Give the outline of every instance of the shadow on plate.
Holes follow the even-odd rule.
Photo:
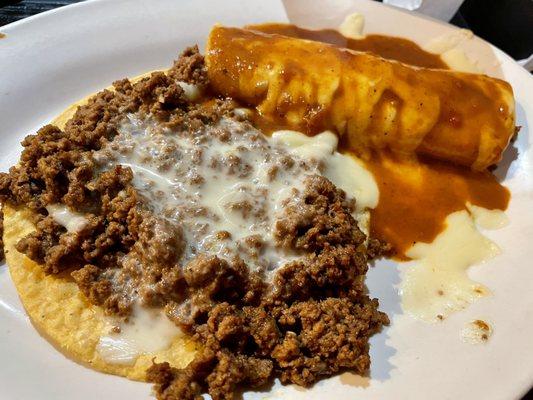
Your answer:
[[[364,389],[371,385],[371,380],[383,382],[389,379],[391,375],[391,371],[395,368],[390,361],[392,357],[396,354],[396,349],[388,345],[389,335],[396,316],[403,313],[401,307],[401,300],[397,289],[400,283],[400,267],[399,263],[389,260],[380,260],[376,263],[372,263],[367,274],[366,283],[371,297],[379,299],[380,303],[380,310],[385,312],[389,317],[391,325],[383,328],[381,332],[371,337],[370,342],[370,352],[371,364],[370,371],[368,376],[362,376],[348,372],[341,373],[338,378],[341,384]]]
[[[345,371],[331,378],[337,380],[340,384],[356,388],[363,389],[370,387],[372,384],[372,380],[382,382],[388,380],[391,376],[391,372],[395,367],[390,361],[392,357],[396,354],[396,349],[388,345],[390,331],[394,322],[396,316],[402,314],[401,301],[398,291],[398,287],[400,283],[400,270],[401,264],[391,260],[380,260],[376,263],[371,263],[367,276],[366,282],[370,297],[379,299],[380,305],[380,310],[386,313],[389,317],[391,323],[388,327],[384,327],[379,333],[371,337],[370,342],[370,351],[371,365],[369,375],[363,376]],[[309,389],[294,385],[289,385],[295,390],[299,392],[304,392],[314,389]],[[323,381],[319,381],[314,386],[319,386],[323,385]]]

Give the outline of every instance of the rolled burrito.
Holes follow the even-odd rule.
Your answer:
[[[206,53],[206,63],[212,88],[221,94],[233,97],[257,109],[258,113],[274,125],[300,130],[310,135],[329,129],[337,132],[345,148],[361,155],[381,150],[403,155],[422,155],[482,170],[498,162],[515,131],[513,91],[507,82],[483,75],[416,67],[381,58],[368,53],[354,51],[317,42],[235,28],[215,26],[209,35]]]

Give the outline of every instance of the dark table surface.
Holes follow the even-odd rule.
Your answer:
[[[0,26],[7,24],[32,15],[53,9],[62,6],[78,2],[82,0],[25,0],[21,1],[7,0],[0,0]]]
[[[477,35],[494,44],[516,59],[528,58],[533,52],[533,0],[465,0],[461,8],[450,22],[460,27],[470,29]],[[66,5],[83,1],[81,0],[24,0],[20,1],[0,0],[0,26],[22,19],[32,15]],[[533,389],[522,400],[533,400]]]

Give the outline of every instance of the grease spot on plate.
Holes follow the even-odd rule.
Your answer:
[[[489,339],[492,333],[492,328],[486,321],[478,319],[470,322],[465,326],[461,333],[461,337],[466,343],[475,344],[479,344],[486,343]]]
[[[369,381],[371,380],[367,377],[358,375],[353,373],[347,372],[345,372],[339,376],[340,380],[340,382],[344,385],[361,388],[366,388],[370,385]]]

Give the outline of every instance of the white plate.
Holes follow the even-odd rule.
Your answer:
[[[380,299],[383,308],[392,318],[392,325],[373,338],[371,379],[342,376],[320,382],[311,390],[275,385],[269,393],[245,394],[245,399],[323,399],[327,397],[369,399],[518,399],[533,382],[533,256],[531,240],[533,236],[533,153],[531,149],[533,116],[533,78],[504,53],[477,39],[463,45],[489,72],[499,70],[516,91],[518,124],[522,126],[519,139],[507,153],[504,165],[498,172],[513,193],[508,213],[511,222],[509,227],[489,234],[503,249],[503,254],[471,271],[473,277],[492,289],[493,296],[485,298],[436,326],[416,321],[402,313],[396,287],[400,278],[399,267],[391,262],[380,263],[371,271],[368,282],[372,294]],[[312,27],[336,27],[347,13],[358,11],[366,16],[366,31],[404,36],[423,43],[438,35],[457,32],[453,27],[366,1],[332,0],[319,2],[287,1],[285,6],[279,1],[226,0],[222,2],[203,0],[129,0],[101,0],[78,4],[43,14],[0,28],[8,36],[0,41],[0,170],[5,170],[18,160],[21,139],[49,121],[71,103],[110,84],[115,79],[169,66],[180,50],[189,44],[199,43],[202,48],[211,24],[218,22],[237,26],[256,22],[289,20]],[[111,398],[148,399],[151,386],[91,371],[67,359],[38,334],[30,324],[9,278],[7,268],[0,269],[0,358],[3,363],[0,373],[0,399],[82,399]],[[493,324],[494,334],[486,345],[472,346],[461,341],[460,332],[465,323],[479,317]],[[517,150],[518,158],[508,165]],[[491,64],[496,58],[501,65]]]

